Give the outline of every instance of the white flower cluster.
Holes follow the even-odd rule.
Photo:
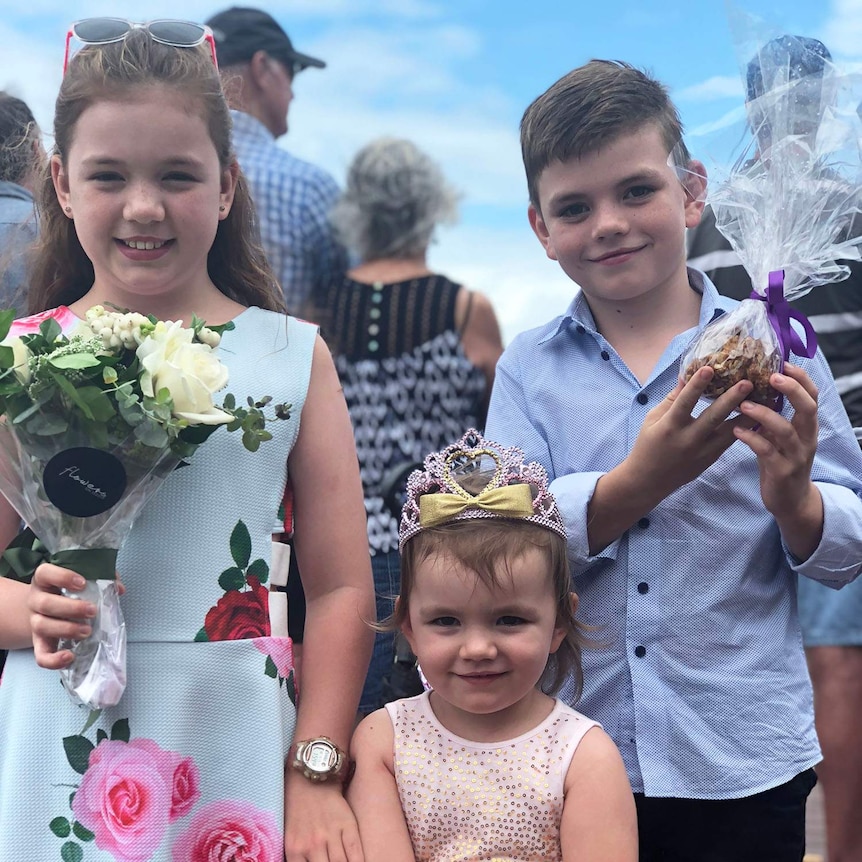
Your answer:
[[[99,304],[90,308],[85,315],[87,324],[96,337],[100,339],[105,349],[115,350],[121,347],[134,351],[153,333],[154,325],[146,316],[136,312],[119,312],[109,311]],[[204,326],[197,331],[197,339],[212,348],[219,346],[221,338],[218,333]],[[170,324],[171,320],[164,323]]]

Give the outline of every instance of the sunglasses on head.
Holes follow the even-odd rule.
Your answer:
[[[65,76],[69,60],[71,39],[75,38],[82,43],[88,45],[101,45],[122,41],[135,29],[144,29],[154,41],[169,46],[183,48],[195,47],[205,42],[209,44],[214,65],[218,68],[215,43],[212,31],[208,26],[189,21],[169,19],[159,19],[144,23],[136,23],[124,19],[107,17],[87,18],[73,23],[67,33],[63,71]]]

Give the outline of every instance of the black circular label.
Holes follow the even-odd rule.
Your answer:
[[[126,472],[120,460],[108,452],[88,447],[77,447],[62,451],[50,459],[44,468],[43,481],[46,494],[56,508],[69,515],[85,518],[100,514],[112,508],[122,498],[127,482]]]

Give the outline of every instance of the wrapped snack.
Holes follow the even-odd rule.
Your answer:
[[[839,73],[820,41],[794,36],[782,36],[763,42],[755,52],[749,47],[757,29],[749,20],[741,26],[745,36],[736,40],[750,59],[745,67],[747,128],[742,149],[729,170],[711,169],[719,181],[711,183],[707,201],[714,213],[717,227],[729,241],[752,280],[752,297],[706,326],[681,359],[680,378],[686,382],[698,368],[709,364],[716,372],[705,397],[716,397],[744,378],[755,385],[751,399],[781,410],[782,401],[767,383],[772,372],[780,371],[791,354],[812,358],[817,348],[813,327],[788,302],[820,285],[843,280],[849,273],[848,260],[859,260],[862,226],[859,189],[862,185],[862,161],[859,146],[862,130],[856,108],[859,103],[856,76]]]

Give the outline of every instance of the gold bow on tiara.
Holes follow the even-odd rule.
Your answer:
[[[425,494],[419,498],[419,523],[424,528],[433,527],[451,520],[468,509],[475,508],[490,512],[501,517],[516,518],[528,518],[534,514],[531,488],[526,484],[515,484],[497,488],[486,489],[474,496],[463,496],[451,493],[441,493]]]

